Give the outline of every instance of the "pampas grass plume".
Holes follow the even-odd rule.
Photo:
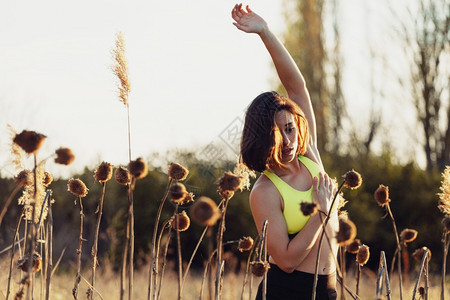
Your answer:
[[[438,194],[439,196],[439,203],[438,207],[441,212],[447,215],[450,215],[450,166],[447,166],[443,172],[442,175],[443,179],[441,183],[440,190],[443,192]]]
[[[128,68],[126,59],[125,54],[125,44],[123,36],[120,31],[117,35],[116,44],[115,42],[116,47],[113,51],[114,58],[116,63],[113,67],[113,73],[118,77],[120,84],[118,87],[119,89],[119,99],[124,105],[128,105],[128,97],[130,90],[130,84],[128,76]]]

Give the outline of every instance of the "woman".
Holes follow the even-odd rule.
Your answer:
[[[319,239],[322,228],[321,221],[329,211],[335,186],[324,170],[317,146],[316,125],[314,113],[307,88],[302,75],[292,58],[283,45],[270,30],[265,20],[255,13],[248,6],[244,9],[241,3],[232,9],[233,24],[241,31],[258,34],[271,56],[279,77],[288,94],[289,98],[282,97],[274,92],[264,93],[255,98],[247,110],[241,144],[241,160],[248,168],[262,173],[252,189],[250,196],[250,205],[256,226],[260,233],[264,220],[268,220],[267,235],[267,244],[270,266],[267,276],[267,299],[311,299]],[[316,299],[336,299],[335,261],[333,257],[338,249],[335,237],[338,226],[336,209],[332,211],[332,215],[326,229],[330,243],[323,241],[319,263],[319,276],[316,293]],[[300,202],[315,202],[320,212],[311,216],[304,216],[300,210]],[[262,298],[262,288],[260,284],[256,300]]]

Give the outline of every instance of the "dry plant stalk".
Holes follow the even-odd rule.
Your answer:
[[[79,237],[77,253],[77,269],[74,287],[72,290],[72,294],[74,298],[74,299],[78,299],[78,286],[81,280],[81,256],[82,252],[83,234],[83,227],[84,219],[83,206],[81,198],[79,195],[78,200],[80,208],[80,224]]]
[[[322,246],[323,238],[326,233],[326,227],[328,223],[331,216],[331,211],[332,211],[337,198],[339,196],[340,192],[344,186],[351,189],[356,189],[361,186],[362,182],[361,175],[357,172],[353,170],[347,172],[344,176],[344,180],[338,188],[334,196],[329,209],[324,220],[321,225],[322,231],[320,236],[319,241],[316,259],[315,270],[313,284],[312,296],[312,300],[315,300],[316,296],[316,292],[318,276],[318,271],[320,254]]]
[[[219,179],[218,184],[218,192],[222,199],[223,203],[220,222],[217,235],[217,269],[216,278],[215,299],[218,300],[222,298],[221,291],[222,284],[223,278],[223,267],[224,261],[222,260],[223,248],[223,236],[225,228],[225,218],[229,200],[233,197],[235,191],[241,188],[242,182],[242,176],[238,176],[230,172],[225,172],[223,176]]]
[[[82,253],[83,233],[84,214],[83,209],[82,198],[86,196],[88,192],[86,185],[79,179],[73,179],[73,178],[69,180],[68,189],[72,194],[76,196],[79,204],[80,210],[80,225],[78,247],[77,252],[77,271],[74,286],[72,290],[72,294],[74,299],[78,299],[78,286],[81,280],[81,257]]]
[[[403,300],[403,288],[402,279],[401,256],[401,250],[402,250],[396,225],[395,219],[390,208],[389,202],[390,204],[391,200],[389,197],[389,188],[381,184],[374,193],[374,197],[380,206],[386,208],[387,212],[391,218],[393,226],[394,234],[396,238],[397,250],[396,249],[397,254],[397,258],[398,274],[399,279],[400,299]]]
[[[257,242],[258,244],[259,234],[257,238],[256,238],[254,243],[250,251],[249,255],[247,259],[246,267],[244,276],[242,289],[241,294],[241,300],[243,300],[245,289],[246,284],[247,284],[249,269],[251,259],[253,254],[255,253],[256,246]],[[249,299],[251,299],[251,284],[250,282],[249,290],[250,296],[249,294]]]
[[[13,267],[15,247],[16,243],[15,242],[18,237],[19,228],[23,218],[24,214],[24,209],[22,209],[20,215],[19,214],[19,219],[17,223],[13,238],[13,241],[11,247],[11,251],[9,269],[9,273],[7,287],[6,300],[8,300],[9,299],[11,283],[12,271]]]
[[[4,205],[1,212],[0,213],[0,229],[1,227],[2,222],[4,215],[5,215],[10,204],[14,197],[20,189],[22,186],[18,184],[17,184],[13,191],[11,193]]]
[[[173,182],[173,179],[169,177],[169,182],[166,189],[165,193],[162,199],[158,208],[157,214],[154,227],[152,240],[151,259],[149,274],[148,296],[147,299],[150,300],[153,294],[153,299],[156,299],[156,277],[158,273],[158,256],[156,252],[157,246],[157,241],[158,227],[161,215],[162,210],[165,202],[169,194],[169,190]]]
[[[97,217],[96,229],[95,231],[94,240],[91,252],[92,260],[93,258],[92,265],[92,271],[91,286],[88,291],[88,298],[94,299],[94,293],[96,272],[96,268],[98,264],[97,254],[98,250],[98,242],[100,226],[102,215],[104,198],[106,186],[106,182],[110,180],[112,176],[112,165],[106,162],[102,162],[99,166],[94,172],[94,176],[95,180],[102,184],[102,190],[100,198],[96,213],[98,214]]]
[[[381,250],[378,272],[377,280],[376,285],[376,295],[375,299],[382,299],[382,296],[383,278],[386,285],[387,294],[386,295],[387,299],[390,300],[391,294],[389,278],[387,265],[386,260],[385,252]]]
[[[48,300],[50,299],[50,291],[51,277],[53,269],[53,221],[52,212],[51,199],[49,199],[47,203],[48,209],[47,235],[46,256],[46,280],[45,299]]]
[[[425,299],[428,299],[428,268],[429,254],[429,250],[425,249],[421,262],[418,275],[417,278],[414,288],[413,292],[412,299],[415,299],[415,297],[417,290],[418,285],[422,276],[422,272],[424,272],[425,282],[426,282],[425,295]]]

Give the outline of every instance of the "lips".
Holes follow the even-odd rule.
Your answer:
[[[295,148],[285,148],[287,149],[283,149],[282,152],[284,155],[288,155],[291,154],[294,149]]]

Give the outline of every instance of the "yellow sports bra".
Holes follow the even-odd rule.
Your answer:
[[[300,202],[308,202],[312,203],[313,199],[312,195],[313,187],[312,187],[306,191],[302,191],[296,190],[271,171],[266,170],[262,173],[267,176],[276,187],[281,195],[284,203],[283,215],[287,225],[288,233],[291,234],[297,233],[303,229],[310,217],[308,216],[304,216],[300,209]],[[298,158],[301,163],[306,166],[313,179],[315,177],[320,178],[319,174],[321,170],[321,167],[313,161],[305,156],[299,155]]]

